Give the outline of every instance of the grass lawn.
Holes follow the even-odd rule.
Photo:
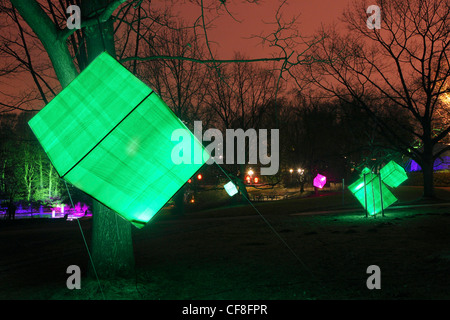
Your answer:
[[[133,236],[136,264],[136,277],[132,279],[110,279],[101,281],[104,295],[108,299],[192,299],[196,300],[207,299],[273,299],[277,300],[308,299],[450,299],[450,205],[436,205],[403,207],[409,204],[420,204],[421,188],[400,186],[394,193],[399,198],[398,209],[387,209],[385,217],[366,218],[351,195],[346,193],[343,204],[341,193],[297,199],[259,203],[255,204],[264,219],[249,205],[237,204],[217,209],[208,209],[179,216],[163,213],[141,230],[133,229]],[[70,291],[66,287],[66,268],[73,264],[79,265],[85,275],[89,260],[76,222],[37,220],[10,222],[0,220],[0,299],[103,299],[96,281],[83,277],[81,290]],[[381,290],[369,290],[366,285],[367,267],[375,264],[381,268]],[[82,227],[89,242],[91,232],[91,220],[83,220]],[[442,200],[450,200],[449,189],[442,188],[437,191]],[[335,212],[317,212],[331,209],[346,210]]]

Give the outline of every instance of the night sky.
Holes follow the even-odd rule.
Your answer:
[[[216,59],[232,59],[236,53],[240,53],[249,58],[264,58],[281,53],[277,50],[270,49],[267,45],[262,45],[261,39],[251,37],[262,34],[266,35],[274,30],[275,13],[282,1],[271,1],[265,0],[255,4],[244,1],[230,1],[226,4],[230,14],[222,10],[219,16],[215,10],[204,13],[207,19],[214,19],[213,25],[208,30],[209,41]],[[319,2],[302,0],[287,1],[281,10],[282,18],[286,21],[290,21],[294,16],[298,16],[297,22],[300,29],[299,35],[310,38],[323,26],[338,23],[343,11],[352,0],[324,0]],[[174,14],[180,16],[188,25],[192,25],[201,13],[199,6],[188,1],[154,1],[152,5],[163,8],[166,6],[170,6]],[[34,88],[31,76],[27,73],[22,73],[18,76],[4,77],[9,80],[0,80],[1,92],[14,95],[30,92],[23,84],[27,83]]]
[[[233,57],[234,52],[239,51],[251,57],[259,57],[265,52],[270,52],[270,50],[262,51],[261,42],[257,39],[249,39],[251,36],[269,32],[275,27],[269,23],[274,22],[276,11],[282,1],[270,1],[266,0],[260,2],[258,5],[246,3],[245,1],[234,1],[229,3],[228,6],[230,12],[236,20],[229,16],[231,15],[224,14],[214,22],[215,28],[210,30],[210,41],[216,42],[215,48],[220,56],[224,59]],[[352,0],[328,0],[318,1],[296,0],[294,1],[288,1],[283,7],[282,14],[284,19],[288,21],[294,16],[299,16],[298,20],[300,29],[301,36],[311,36],[323,25],[327,25],[333,23],[338,23],[343,11]],[[176,4],[175,8],[179,8],[179,12],[182,16],[186,14],[187,20],[191,16],[195,18],[199,16],[199,6],[183,5]],[[209,16],[215,15],[213,12],[206,15]]]

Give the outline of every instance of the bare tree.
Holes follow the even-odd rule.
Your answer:
[[[206,95],[206,89],[210,81],[206,75],[208,70],[206,66],[192,61],[178,59],[162,60],[144,61],[139,65],[138,72],[163,99],[177,116],[182,120],[188,122],[195,120],[206,120],[203,115],[206,111],[204,107],[204,103]],[[172,28],[163,30],[158,35],[153,38],[152,45],[145,43],[141,44],[146,56],[160,56],[185,57],[196,59],[202,59],[204,56],[203,46],[199,43],[192,29],[186,28],[183,23],[179,23]]]
[[[276,92],[281,91],[280,86],[277,86],[277,77],[273,71],[258,65],[242,63],[237,63],[229,66],[222,66],[218,71],[214,70],[209,74],[213,80],[211,86],[209,86],[209,98],[207,102],[210,107],[215,111],[220,122],[220,127],[233,129],[238,128],[246,129],[251,128],[259,128],[265,110],[275,98]],[[242,55],[236,53],[235,60],[246,60]]]
[[[208,74],[211,78],[211,84],[208,88],[208,97],[205,103],[211,111],[213,111],[215,116],[213,121],[217,128],[228,129],[241,129],[245,131],[249,129],[259,129],[268,124],[267,119],[267,115],[274,106],[274,102],[278,93],[282,91],[282,84],[278,82],[278,78],[273,69],[268,69],[260,65],[242,63],[222,66],[211,69]],[[231,151],[231,146],[227,145],[228,137],[226,141],[222,141],[222,145],[217,147],[227,151],[227,158],[230,153],[235,155],[233,168],[231,173],[233,176],[238,174],[236,182],[240,184],[240,189],[244,197],[248,197],[244,184],[246,165],[240,161],[236,161],[239,157],[236,152],[242,152],[245,158],[249,160],[250,148],[257,148],[256,144],[252,146],[250,138],[247,145],[250,147],[240,151],[235,143]],[[235,54],[235,60],[245,60],[244,56],[240,54]]]
[[[367,27],[366,21],[368,17],[365,12],[370,3],[363,1],[356,1],[353,7],[345,12],[344,19],[350,33],[343,35],[331,29],[322,33],[327,34],[326,40],[320,44],[315,52],[319,61],[307,68],[309,79],[321,88],[342,100],[356,105],[364,110],[377,123],[379,131],[390,141],[390,146],[417,161],[423,169],[424,185],[424,197],[434,197],[433,174],[433,161],[450,147],[436,151],[435,146],[449,134],[450,127],[442,122],[438,132],[433,125],[437,124],[438,110],[444,96],[448,93],[447,82],[450,74],[448,49],[450,45],[449,2],[445,0],[388,0],[376,2],[382,8],[382,22],[381,29],[371,29]],[[407,112],[409,124],[387,122],[388,116],[393,109]],[[368,94],[377,98],[378,103],[367,103],[373,99],[364,99]],[[420,145],[419,149],[412,147],[415,143]],[[413,140],[406,138],[413,136]]]

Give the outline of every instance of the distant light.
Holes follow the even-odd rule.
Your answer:
[[[202,180],[203,177],[202,174],[198,174],[197,177],[198,180]]]
[[[188,183],[191,183],[192,181],[192,179],[190,179],[189,178]]]
[[[254,173],[253,170],[250,169],[248,173],[251,177]]]
[[[289,171],[290,173],[294,173],[292,172],[295,170],[291,169]]]
[[[254,178],[254,183],[258,183],[259,182],[259,178],[257,177]]]

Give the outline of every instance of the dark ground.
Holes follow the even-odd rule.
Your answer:
[[[300,262],[250,206],[205,211],[197,214],[187,214],[183,217],[168,216],[157,219],[142,229],[133,231],[137,276],[130,280],[125,279],[101,280],[105,299],[195,300],[206,299],[252,300],[257,299],[278,300],[311,299],[450,299],[450,204],[388,210],[385,217],[365,218],[361,211],[294,215],[292,213],[311,210],[314,199],[266,203],[258,207],[264,216],[300,259]],[[68,265],[79,265],[85,276],[89,260],[77,221],[36,220],[0,221],[0,299],[103,299],[96,281],[83,277],[81,290],[67,290],[66,285]],[[367,269],[371,265],[378,265],[381,270],[381,290],[370,290],[366,287]],[[320,199],[320,203],[335,206],[341,198],[337,195]],[[91,220],[82,220],[81,224],[89,244]]]

